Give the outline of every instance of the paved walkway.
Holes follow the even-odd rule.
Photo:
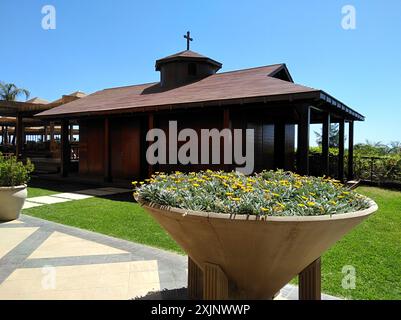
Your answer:
[[[186,286],[186,257],[180,255],[91,232],[74,228],[32,217],[22,215],[20,220],[0,224],[0,299],[129,299],[145,295],[150,291],[179,288]]]
[[[187,281],[187,258],[177,254],[115,238],[59,224],[28,216],[22,215],[19,220],[0,224],[0,299],[129,299],[144,296],[150,292],[167,289],[168,290],[186,287]],[[297,299],[297,287],[288,285],[282,289],[279,299]],[[332,299],[335,297],[324,295],[323,299]]]

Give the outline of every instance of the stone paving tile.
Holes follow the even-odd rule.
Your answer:
[[[0,231],[0,258],[2,258],[19,244],[24,240],[34,233],[39,228],[35,227],[26,227],[22,228],[1,228]]]
[[[52,197],[63,198],[71,200],[78,200],[85,199],[93,197],[92,195],[81,194],[77,193],[60,193],[58,194],[52,195]]]
[[[51,204],[60,203],[64,202],[71,201],[70,199],[60,198],[53,196],[41,196],[37,197],[29,198],[29,202],[32,202],[42,204]]]
[[[43,242],[41,246],[36,249],[28,258],[29,259],[47,258],[80,256],[97,255],[117,254],[122,253],[128,253],[128,252],[114,248],[113,247],[101,244],[59,232],[55,231],[50,237]]]
[[[5,221],[7,222],[0,221],[0,226],[8,226],[17,225],[15,224],[19,225],[23,225],[23,222],[20,220],[14,220],[10,221]]]
[[[26,209],[40,206],[44,205],[42,203],[38,203],[32,202],[28,200],[27,200],[24,202],[23,209]]]

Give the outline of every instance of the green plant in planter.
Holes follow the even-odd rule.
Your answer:
[[[275,216],[310,216],[345,213],[365,209],[369,207],[368,199],[346,188],[338,181],[328,178],[303,176],[290,172],[280,171],[265,171],[249,176],[236,172],[228,172],[207,170],[196,173],[192,172],[187,174],[177,172],[170,174],[159,173],[139,184],[134,195],[146,201],[169,206],[186,209],[227,214],[245,214]],[[132,183],[137,186],[137,181]]]
[[[28,159],[25,164],[21,161],[17,161],[17,158],[14,156],[8,157],[4,157],[0,152],[0,187],[9,186],[17,186],[25,184],[29,181],[30,177],[30,173],[34,170],[34,167],[30,160]]]

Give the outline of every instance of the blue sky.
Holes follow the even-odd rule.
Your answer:
[[[365,115],[367,120],[356,125],[356,142],[362,142],[366,139],[387,142],[401,139],[400,131],[401,119],[401,0],[353,0],[339,1],[335,0],[225,1],[142,1],[70,0],[66,1],[0,0],[0,28],[4,30],[0,53],[0,80],[14,83],[31,91],[32,95],[53,100],[64,94],[79,90],[89,93],[109,87],[156,81],[160,77],[153,67],[156,59],[185,49],[184,33],[189,29],[194,39],[191,49],[211,57],[223,63],[222,71],[286,62],[295,82],[324,90]],[[56,30],[45,30],[41,28],[42,7],[49,4],[56,7]],[[341,10],[344,5],[353,5],[356,10],[356,30],[345,30],[340,26],[343,15]]]

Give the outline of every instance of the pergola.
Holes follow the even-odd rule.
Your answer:
[[[42,141],[55,141],[56,137],[61,137],[61,127],[59,123],[55,121],[47,121],[34,117],[37,113],[54,108],[68,102],[78,99],[85,94],[82,93],[74,93],[70,95],[64,95],[58,100],[48,103],[40,99],[33,99],[25,102],[17,101],[8,101],[0,100],[0,131],[3,146],[8,145],[12,146],[12,153],[16,154],[20,159],[26,157],[23,147],[26,142],[27,136],[32,136],[41,137]],[[79,133],[78,129],[73,128],[72,122],[68,132],[72,142],[73,136]],[[57,157],[60,158],[59,154]]]

